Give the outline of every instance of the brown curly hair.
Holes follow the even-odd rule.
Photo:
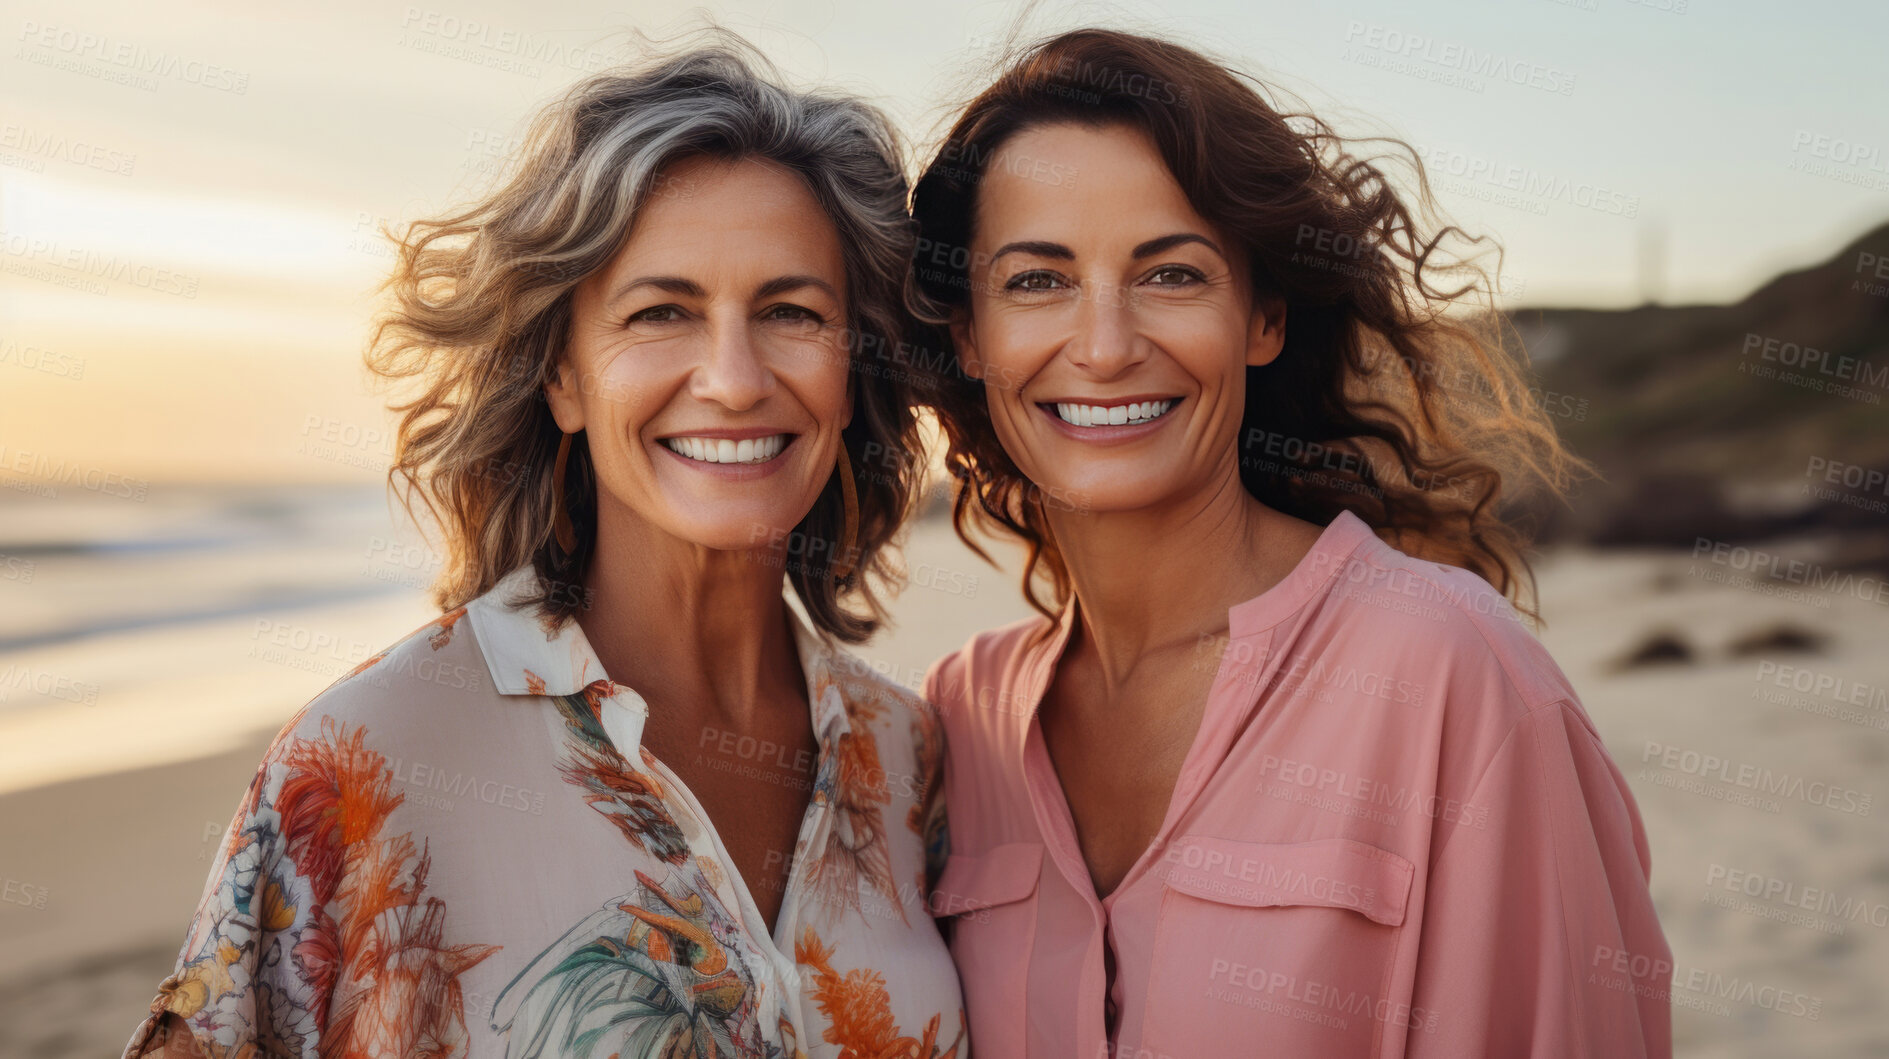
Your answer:
[[[1532,400],[1514,334],[1496,308],[1482,257],[1500,248],[1435,221],[1436,209],[1416,151],[1395,138],[1345,139],[1308,112],[1282,113],[1267,101],[1281,93],[1179,43],[1120,31],[1085,28],[1038,41],[1005,63],[997,79],[963,109],[914,187],[912,212],[920,230],[907,280],[907,307],[930,326],[920,341],[939,352],[916,358],[928,371],[926,394],[947,438],[946,465],[958,482],[952,521],[968,545],[985,555],[967,531],[976,523],[1021,536],[1029,551],[1022,589],[1035,610],[1055,616],[1034,590],[1034,575],[1047,575],[1058,607],[1068,600],[1071,582],[1046,516],[1046,499],[1002,449],[990,421],[983,382],[963,372],[945,325],[967,311],[976,190],[994,154],[1019,131],[1048,124],[1127,125],[1149,135],[1195,210],[1245,249],[1255,298],[1281,297],[1288,307],[1284,349],[1269,365],[1246,368],[1246,402],[1240,430],[1240,474],[1246,490],[1270,508],[1322,525],[1348,509],[1409,554],[1475,571],[1535,618],[1526,515],[1513,500],[1547,494],[1560,499],[1588,465],[1564,449],[1545,410]],[[1415,171],[1415,208],[1393,186],[1388,169],[1400,157]],[[1389,143],[1401,154],[1388,158],[1358,154],[1358,143]]]
[[[848,350],[855,413],[841,440],[858,474],[854,574],[838,585],[831,576],[844,521],[842,488],[836,474],[794,532],[809,545],[786,573],[815,624],[844,642],[869,637],[886,614],[865,574],[885,585],[896,574],[884,551],[911,505],[921,452],[906,374],[882,371],[870,352],[898,343],[905,330],[899,287],[912,242],[898,138],[880,111],[852,97],[791,90],[753,48],[727,30],[711,30],[709,43],[584,78],[537,114],[509,178],[483,199],[447,216],[413,222],[398,241],[398,262],[381,289],[391,292],[392,308],[379,318],[366,359],[371,372],[387,380],[418,379],[419,395],[391,407],[402,415],[388,483],[411,516],[417,496],[440,529],[445,560],[431,593],[444,610],[489,590],[506,573],[529,560],[540,577],[534,601],[560,625],[588,603],[582,585],[594,540],[595,484],[584,435],[572,438],[563,496],[579,541],[570,554],[552,544],[553,463],[561,435],[543,394],[569,333],[573,290],[611,260],[665,166],[689,157],[764,158],[802,177],[840,233],[848,288]]]

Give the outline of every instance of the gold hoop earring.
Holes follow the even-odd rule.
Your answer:
[[[858,506],[856,482],[848,454],[843,443],[838,448],[835,473],[840,480],[844,511],[842,536],[836,562],[832,569],[832,577],[837,582],[844,582],[852,575],[855,565],[851,558],[856,542],[858,527]]]
[[[552,485],[553,533],[557,544],[567,556],[576,552],[576,536],[570,519],[565,500],[564,483],[565,473],[573,432],[562,432],[554,464]]]

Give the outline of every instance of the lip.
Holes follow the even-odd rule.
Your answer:
[[[1035,399],[1039,405],[1046,404],[1069,403],[1091,405],[1110,408],[1122,405],[1163,400],[1180,400],[1181,396],[1168,392],[1150,392],[1146,393],[1096,398],[1073,395],[1069,396],[1056,396]]]
[[[741,428],[711,428],[675,430],[656,436],[656,440],[680,437],[698,437],[733,440],[738,441],[778,435],[789,435],[790,441],[798,436],[795,432],[779,427],[756,426]]]
[[[800,435],[781,430],[748,428],[741,430],[721,430],[668,434],[663,437],[711,437],[736,441],[784,433],[789,437],[780,453],[767,462],[757,464],[713,463],[691,459],[658,442],[652,447],[687,469],[727,481],[749,481],[767,477],[780,470]]]
[[[1169,394],[1147,394],[1117,399],[1111,398],[1107,404],[1094,400],[1065,399],[1061,402],[1037,402],[1035,406],[1054,428],[1067,437],[1090,444],[1107,445],[1132,442],[1156,432],[1175,418],[1174,413],[1185,398]],[[1102,408],[1153,400],[1170,400],[1175,403],[1168,412],[1154,419],[1137,424],[1079,427],[1064,421],[1055,411],[1054,403],[1096,404]]]

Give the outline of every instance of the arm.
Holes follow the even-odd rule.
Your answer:
[[[1440,825],[1428,880],[1413,1005],[1436,1015],[1433,1029],[1411,1028],[1405,1054],[1412,1059],[1441,1059],[1462,1055],[1669,1059],[1671,1052],[1669,981],[1672,959],[1647,890],[1651,858],[1636,806],[1624,780],[1576,704],[1563,700],[1538,706],[1517,721],[1473,787],[1468,822]],[[1613,972],[1618,953],[1649,971],[1638,978]]]
[[[309,880],[298,873],[277,805],[288,770],[275,758],[284,741],[279,739],[254,776],[216,855],[174,972],[161,984],[147,1016],[129,1040],[124,1055],[224,1057],[257,1051],[272,1055],[312,1055],[316,1011],[327,1004],[327,990],[310,981],[295,950],[305,939],[318,948],[326,913]]]
[[[128,1058],[145,1057],[152,1059],[207,1059],[210,1054],[175,1014],[165,1012],[154,1017],[140,1032],[145,1038],[140,1051],[126,1053]],[[132,1047],[140,1047],[135,1037]]]

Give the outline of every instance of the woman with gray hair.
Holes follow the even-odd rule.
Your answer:
[[[911,246],[895,137],[882,115],[852,98],[787,90],[743,44],[725,37],[702,49],[585,79],[535,120],[518,170],[470,209],[408,228],[368,363],[382,376],[418,384],[404,404],[391,480],[411,513],[416,495],[443,537],[438,617],[318,694],[279,734],[234,815],[178,960],[125,1054],[727,1056],[966,1056],[959,982],[925,904],[941,748],[936,720],[918,698],[849,661],[830,641],[862,641],[884,616],[870,582],[889,576],[883,553],[912,498],[919,451],[906,383],[878,353],[900,341],[899,283]]]

